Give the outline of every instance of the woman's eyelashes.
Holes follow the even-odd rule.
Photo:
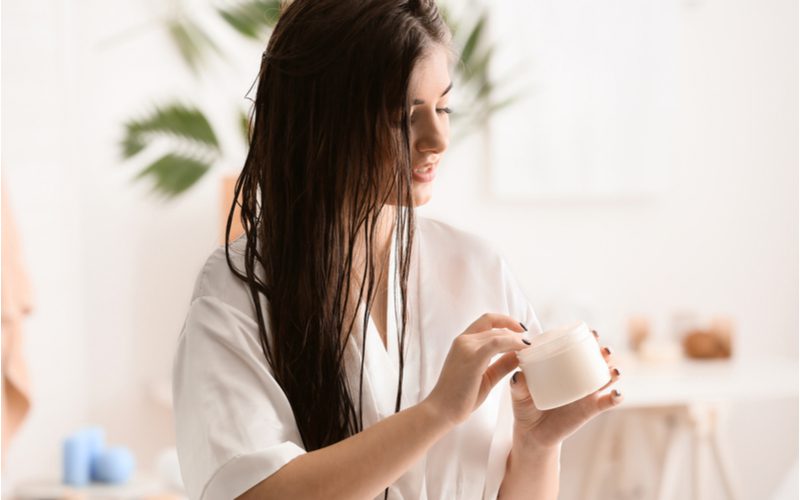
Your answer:
[[[436,113],[440,115],[448,115],[452,113],[453,109],[449,107],[444,107],[440,108],[435,108]],[[412,111],[409,116],[409,120],[412,124],[415,120],[415,115],[416,113]]]

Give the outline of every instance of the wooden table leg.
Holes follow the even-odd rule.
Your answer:
[[[682,435],[681,422],[682,418],[674,413],[666,414],[667,433],[666,437],[664,454],[657,484],[657,492],[656,496],[657,500],[671,500],[674,496],[674,486],[680,464],[679,447]]]
[[[692,462],[692,496],[693,500],[704,500],[705,498],[703,491],[703,482],[705,478],[705,469],[703,461],[703,450],[706,439],[704,431],[696,426],[689,431],[692,439],[691,446]]]
[[[591,500],[595,498],[602,483],[602,474],[607,469],[606,462],[609,456],[611,437],[614,425],[612,421],[615,415],[611,414],[605,414],[600,417],[598,424],[599,427],[595,446],[593,452],[590,456],[586,478],[583,487],[581,498],[587,500]]]
[[[738,494],[739,488],[733,472],[733,468],[725,449],[721,435],[721,421],[725,412],[726,408],[722,407],[715,407],[712,416],[712,423],[710,431],[709,442],[714,459],[719,473],[722,480],[723,487],[727,495],[730,500],[738,500]]]
[[[632,414],[623,414],[625,410],[606,415],[599,424],[598,436],[589,465],[581,499],[592,500],[601,489],[603,476],[610,465],[615,468],[617,496],[629,496],[632,490],[627,482],[624,454],[630,451],[625,447],[630,438],[627,434],[633,431],[633,417],[638,417],[640,424],[644,419],[650,424],[663,423],[666,428],[662,443],[653,442],[651,448],[658,464],[655,476],[655,498],[659,500],[674,500],[680,473],[682,445],[688,444],[692,462],[691,470],[692,474],[691,493],[694,500],[706,500],[706,476],[709,471],[706,462],[709,448],[727,498],[731,500],[738,500],[738,485],[722,439],[719,421],[724,408],[717,403],[697,403],[688,405],[675,405],[637,410],[627,410]]]

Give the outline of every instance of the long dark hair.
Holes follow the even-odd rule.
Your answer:
[[[348,387],[343,355],[355,321],[357,304],[364,304],[363,326],[364,340],[377,286],[375,240],[380,211],[385,204],[397,206],[392,223],[396,254],[395,264],[401,310],[399,343],[400,369],[395,412],[400,410],[407,317],[407,287],[414,230],[407,90],[413,65],[436,43],[449,48],[450,34],[433,0],[295,0],[282,11],[262,59],[252,120],[249,152],[235,187],[234,201],[227,219],[226,254],[230,270],[248,285],[255,308],[262,351],[291,405],[306,451],[331,445],[363,429],[361,405],[356,409]],[[241,220],[246,237],[244,273],[235,268],[228,253],[236,200],[240,200]],[[267,299],[271,336],[269,341],[261,306],[261,294]],[[359,401],[363,392],[364,345],[362,341]],[[263,269],[263,279],[256,270],[257,265]]]

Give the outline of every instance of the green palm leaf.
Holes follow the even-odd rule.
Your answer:
[[[441,16],[444,22],[449,28],[451,33],[455,38],[455,34],[462,32],[458,20],[452,14],[449,8],[445,4],[440,4],[438,7]]]
[[[174,153],[167,153],[140,172],[134,179],[138,180],[145,177],[150,177],[155,179],[154,189],[171,198],[182,193],[197,182],[212,166],[211,162],[188,156]]]
[[[500,100],[489,105],[487,109],[487,117],[488,117],[498,112],[516,102],[522,97],[522,93],[517,93]]]
[[[476,80],[483,82],[489,80],[489,67],[495,50],[494,46],[490,46],[480,51],[478,54],[473,53],[469,61],[463,64],[462,78],[466,81],[470,82]]]
[[[186,17],[169,20],[167,23],[167,27],[169,34],[180,53],[184,61],[194,73],[198,73],[200,64],[205,57],[206,51],[209,48],[221,54],[219,47],[207,33],[195,23]]]
[[[487,17],[485,13],[482,13],[470,32],[465,42],[461,52],[461,60],[468,65],[471,61],[472,56],[475,50],[482,38],[483,31],[487,21]]]
[[[240,110],[238,119],[239,123],[240,131],[241,135],[245,141],[246,145],[250,143],[251,125],[251,119],[248,113],[244,111]]]
[[[228,2],[230,6],[217,8],[217,12],[230,26],[246,38],[262,41],[267,30],[275,26],[280,13],[280,0],[244,0],[246,1]]]
[[[520,71],[513,72],[508,77],[498,78],[491,75],[491,64],[495,54],[495,45],[488,41],[487,27],[489,22],[488,12],[484,10],[476,14],[470,15],[456,23],[448,17],[446,20],[452,32],[455,48],[461,53],[459,64],[455,67],[459,88],[463,91],[465,109],[460,112],[454,112],[452,117],[456,132],[453,136],[453,144],[457,143],[485,126],[492,115],[517,102],[522,96],[522,92],[510,93],[507,88],[509,82],[517,81]],[[498,94],[504,94],[508,97],[498,99]],[[459,31],[463,29],[463,34]]]
[[[180,103],[173,103],[162,106],[158,106],[148,115],[142,118],[128,121],[125,125],[126,133],[121,145],[123,156],[129,158],[138,154],[152,142],[159,139],[166,139],[170,144],[172,152],[166,154],[142,170],[135,178],[150,177],[154,179],[154,189],[169,197],[173,197],[185,191],[207,172],[221,153],[219,143],[209,121],[199,109]]]
[[[151,139],[158,136],[181,139],[188,142],[216,152],[220,150],[218,141],[209,121],[199,109],[178,103],[174,103],[163,106],[158,106],[147,116],[141,119],[130,120],[125,124],[126,134],[122,144],[123,154],[127,159],[141,152]]]

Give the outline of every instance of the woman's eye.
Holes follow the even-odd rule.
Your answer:
[[[444,107],[446,108],[437,108],[437,112],[441,113],[450,114],[452,113],[452,109],[448,107]]]

